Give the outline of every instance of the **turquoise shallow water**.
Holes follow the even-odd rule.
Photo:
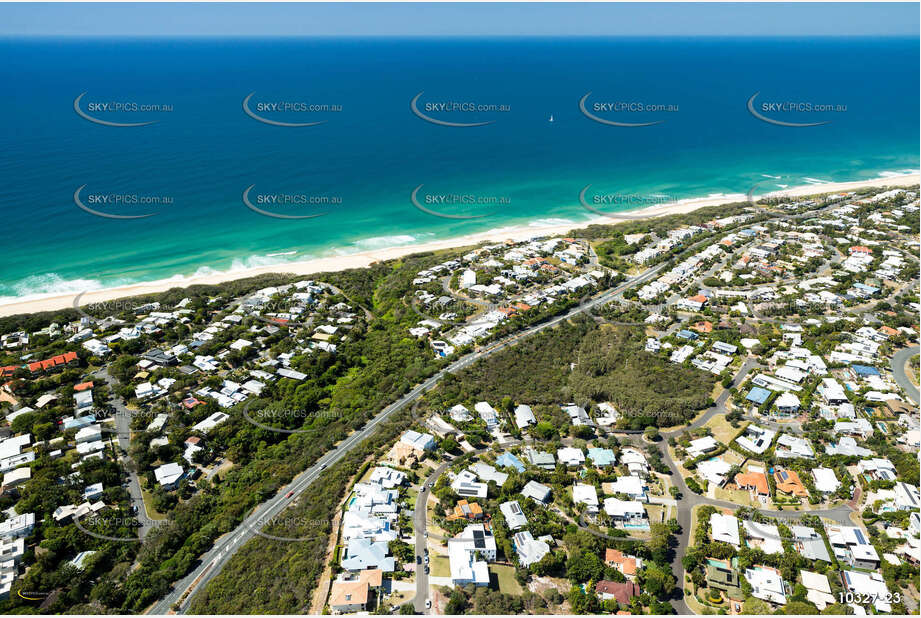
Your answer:
[[[640,196],[613,209],[633,208],[659,200],[744,192],[760,181],[759,192],[821,180],[853,180],[918,168],[918,42],[907,39],[534,39],[295,39],[101,40],[9,39],[0,41],[0,79],[15,86],[0,101],[0,204],[4,217],[4,259],[0,274],[0,297],[20,297],[89,289],[284,262],[456,236],[525,222],[586,221],[590,215],[577,201],[582,188],[592,183],[591,195],[624,194]],[[758,121],[745,106],[755,92],[761,102],[812,102],[846,106],[846,112],[769,112],[773,117],[791,122],[831,121],[820,127],[789,128]],[[262,216],[245,207],[241,194],[252,185],[251,196],[305,196],[342,200],[332,205],[255,205],[280,214],[328,213],[316,219],[286,220]],[[422,199],[443,195],[499,198],[501,205],[432,206],[440,213],[490,215],[470,220],[436,218],[413,207],[409,196],[418,185]],[[649,127],[616,127],[589,120],[578,103],[589,91],[588,109],[601,102],[665,105],[676,112],[596,112],[603,118],[627,122],[665,121]],[[311,127],[282,127],[259,122],[244,114],[241,101],[252,92],[251,108],[277,102],[332,106],[321,112],[261,112],[263,117],[282,122],[325,121]],[[117,205],[87,201],[109,195],[160,196],[170,203]],[[420,107],[435,119],[492,124],[462,128],[428,123],[412,113],[409,102],[421,91]],[[159,121],[143,127],[111,127],[92,123],[74,112],[74,98],[86,92],[77,107],[93,116],[115,122]],[[82,186],[80,202],[106,214],[156,213],[145,219],[117,220],[90,215],[74,203],[74,192]],[[155,104],[170,111],[108,112],[102,103]],[[496,111],[446,112],[436,109],[439,102],[498,106]]]

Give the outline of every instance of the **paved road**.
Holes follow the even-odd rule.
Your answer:
[[[116,394],[115,395],[106,403],[115,410],[115,422],[117,439],[120,451],[120,459],[128,475],[128,482],[127,489],[133,505],[137,512],[136,517],[140,525],[138,529],[139,538],[144,539],[149,531],[164,520],[152,520],[147,515],[139,480],[136,472],[137,466],[129,454],[130,450],[130,426],[133,412],[127,408]],[[117,382],[108,372],[108,368],[104,367],[91,374],[94,379],[102,379],[113,393],[118,386]]]
[[[921,353],[921,347],[917,346],[901,349],[894,354],[891,361],[891,368],[895,379],[899,386],[904,390],[908,397],[918,404],[921,400],[919,397],[919,388],[912,383],[906,375],[905,366],[909,358]]]
[[[585,302],[565,313],[530,327],[477,350],[454,362],[413,389],[397,401],[388,406],[367,424],[321,458],[311,467],[296,477],[289,486],[281,489],[277,495],[261,505],[236,528],[216,541],[212,548],[202,556],[198,567],[177,583],[167,595],[151,607],[147,613],[166,614],[174,604],[179,603],[178,612],[183,613],[187,608],[189,599],[210,580],[217,575],[238,548],[253,537],[266,519],[277,515],[306,490],[325,468],[336,463],[352,448],[372,435],[379,424],[401,409],[412,403],[437,384],[444,375],[456,372],[483,358],[515,344],[519,341],[581,313],[611,301],[628,289],[644,283],[659,274],[673,260],[667,260],[658,265]],[[685,252],[712,241],[709,237],[688,246]],[[782,219],[797,217],[780,215]],[[287,492],[292,492],[292,497],[287,497]]]
[[[453,460],[442,463],[423,483],[417,496],[413,519],[413,524],[415,535],[416,575],[416,594],[413,604],[416,612],[422,614],[428,613],[426,606],[429,594],[429,574],[425,573],[425,558],[427,554],[424,550],[426,545],[427,509],[426,505],[430,491],[429,484],[433,484],[454,462]]]
[[[671,569],[677,580],[676,592],[671,601],[679,614],[693,614],[684,599],[684,586],[682,557],[686,554],[693,532],[691,528],[691,519],[692,511],[695,506],[707,504],[736,511],[741,505],[732,502],[713,499],[691,492],[687,487],[675,463],[670,457],[666,448],[661,448],[662,458],[670,469],[672,482],[682,494],[676,513],[676,517],[681,528],[681,532],[677,537],[677,543],[673,550]],[[849,516],[852,510],[846,503],[830,509],[805,511],[757,509],[766,516],[790,520],[799,518],[806,514],[824,517],[846,525],[852,525]]]
[[[385,421],[393,414],[414,402],[426,392],[434,388],[444,375],[456,372],[523,339],[583,312],[610,301],[632,286],[638,285],[657,275],[667,261],[583,303],[567,312],[488,345],[454,362],[413,389],[397,401],[388,406],[364,426],[322,457],[311,467],[299,475],[286,487],[281,489],[277,495],[261,505],[236,528],[216,541],[212,548],[202,556],[199,566],[177,583],[167,595],[151,607],[147,613],[164,615],[176,603],[182,601],[178,610],[181,614],[187,609],[189,599],[210,580],[218,574],[239,546],[250,540],[269,518],[276,516],[307,489],[325,468],[336,463],[358,444],[372,436],[379,424]],[[291,498],[286,497],[287,492],[294,492]]]
[[[676,437],[682,433],[699,428],[706,424],[711,418],[717,414],[721,414],[726,412],[726,403],[730,396],[730,389],[724,389],[717,398],[713,405],[707,411],[692,422],[675,430],[660,432],[665,438]],[[745,360],[733,379],[732,387],[737,387],[742,383],[749,372],[754,368],[762,367],[755,358],[749,358]]]

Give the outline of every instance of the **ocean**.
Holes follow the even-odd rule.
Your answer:
[[[512,225],[586,221],[595,216],[579,203],[582,189],[596,209],[627,210],[671,200],[746,192],[757,183],[757,193],[822,181],[858,180],[918,169],[919,98],[918,41],[910,38],[457,38],[246,38],[148,39],[10,38],[0,40],[0,81],[7,86],[0,100],[0,185],[4,254],[0,271],[0,302],[135,283],[235,270],[453,237]]]

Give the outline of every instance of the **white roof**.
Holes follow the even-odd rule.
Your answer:
[[[504,516],[509,529],[515,530],[524,526],[527,525],[527,519],[517,501],[510,501],[500,504],[500,510]]]
[[[177,481],[184,473],[182,466],[176,463],[169,463],[160,466],[154,470],[156,480],[162,485],[169,485]]]
[[[625,501],[612,497],[604,499],[604,508],[606,513],[613,517],[628,518],[645,517],[646,513],[643,504],[637,501]]]
[[[618,477],[612,485],[612,493],[622,493],[631,496],[640,496],[645,494],[645,483],[640,477],[630,475]]]
[[[573,486],[573,501],[577,503],[583,503],[590,507],[593,507],[597,509],[599,502],[598,503],[597,491],[593,485],[583,484],[578,483]]]
[[[801,573],[804,586],[808,589],[816,590],[820,592],[831,593],[830,586],[827,577],[823,574],[802,570]]]
[[[780,534],[777,526],[772,524],[766,524],[745,520],[743,523],[743,527],[748,537],[760,541],[759,548],[766,554],[776,554],[783,553],[783,546],[780,538]]]
[[[825,493],[832,493],[836,491],[840,485],[840,483],[836,477],[833,470],[823,467],[813,468],[812,472],[816,489],[820,492]]]
[[[800,401],[797,396],[789,392],[782,392],[775,401],[776,408],[785,408],[800,407]]]
[[[738,520],[735,516],[718,513],[712,513],[710,519],[711,535],[715,541],[719,541],[726,542],[739,548],[740,542],[739,535]]]
[[[776,570],[763,567],[756,567],[745,570],[745,579],[752,585],[752,595],[757,598],[777,604],[786,604],[785,591],[782,578]]]

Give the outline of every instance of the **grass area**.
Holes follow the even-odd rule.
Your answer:
[[[711,613],[715,613],[711,608],[707,608],[698,600],[693,592],[695,588],[694,583],[685,583],[686,589],[691,591],[692,594],[684,596],[684,599],[689,608],[694,613],[698,615],[704,614],[705,608],[710,610]]]
[[[693,545],[694,536],[694,532],[697,528],[697,523],[698,515],[700,508],[704,505],[697,505],[692,508],[692,514],[690,528],[691,534],[690,541],[690,545]]]
[[[739,428],[733,427],[726,419],[724,414],[718,414],[711,418],[705,425],[706,428],[709,428],[714,438],[723,444],[728,445],[731,439],[745,427],[749,423],[745,422],[741,423]]]
[[[913,356],[905,364],[906,374],[910,382],[916,386],[919,386],[919,377],[918,356]]]
[[[450,565],[448,557],[440,555],[430,554],[430,575],[437,577],[450,577]]]
[[[158,512],[153,506],[153,499],[151,493],[144,488],[142,482],[141,487],[141,492],[147,517],[152,520],[162,520],[166,519],[166,515]]]
[[[726,451],[720,456],[723,460],[731,465],[739,465],[741,468],[746,460],[746,458],[737,452],[730,449]]]
[[[415,593],[410,591],[397,591],[392,593],[389,597],[383,599],[382,604],[386,608],[398,607],[404,604],[411,599],[415,597]]]
[[[654,523],[661,522],[666,509],[664,506],[658,505],[647,504],[645,507],[648,517],[650,523]]]
[[[715,499],[730,501],[741,506],[745,506],[762,507],[759,500],[752,500],[749,492],[744,490],[729,490],[721,488],[716,488],[714,494]]]
[[[715,401],[725,389],[724,389],[720,381],[714,384],[713,389],[711,393],[711,398]]]
[[[515,578],[515,571],[514,567],[506,565],[499,565],[493,564],[488,566],[491,574],[495,575],[498,581],[498,585],[500,592],[515,595],[520,595],[523,590]]]

